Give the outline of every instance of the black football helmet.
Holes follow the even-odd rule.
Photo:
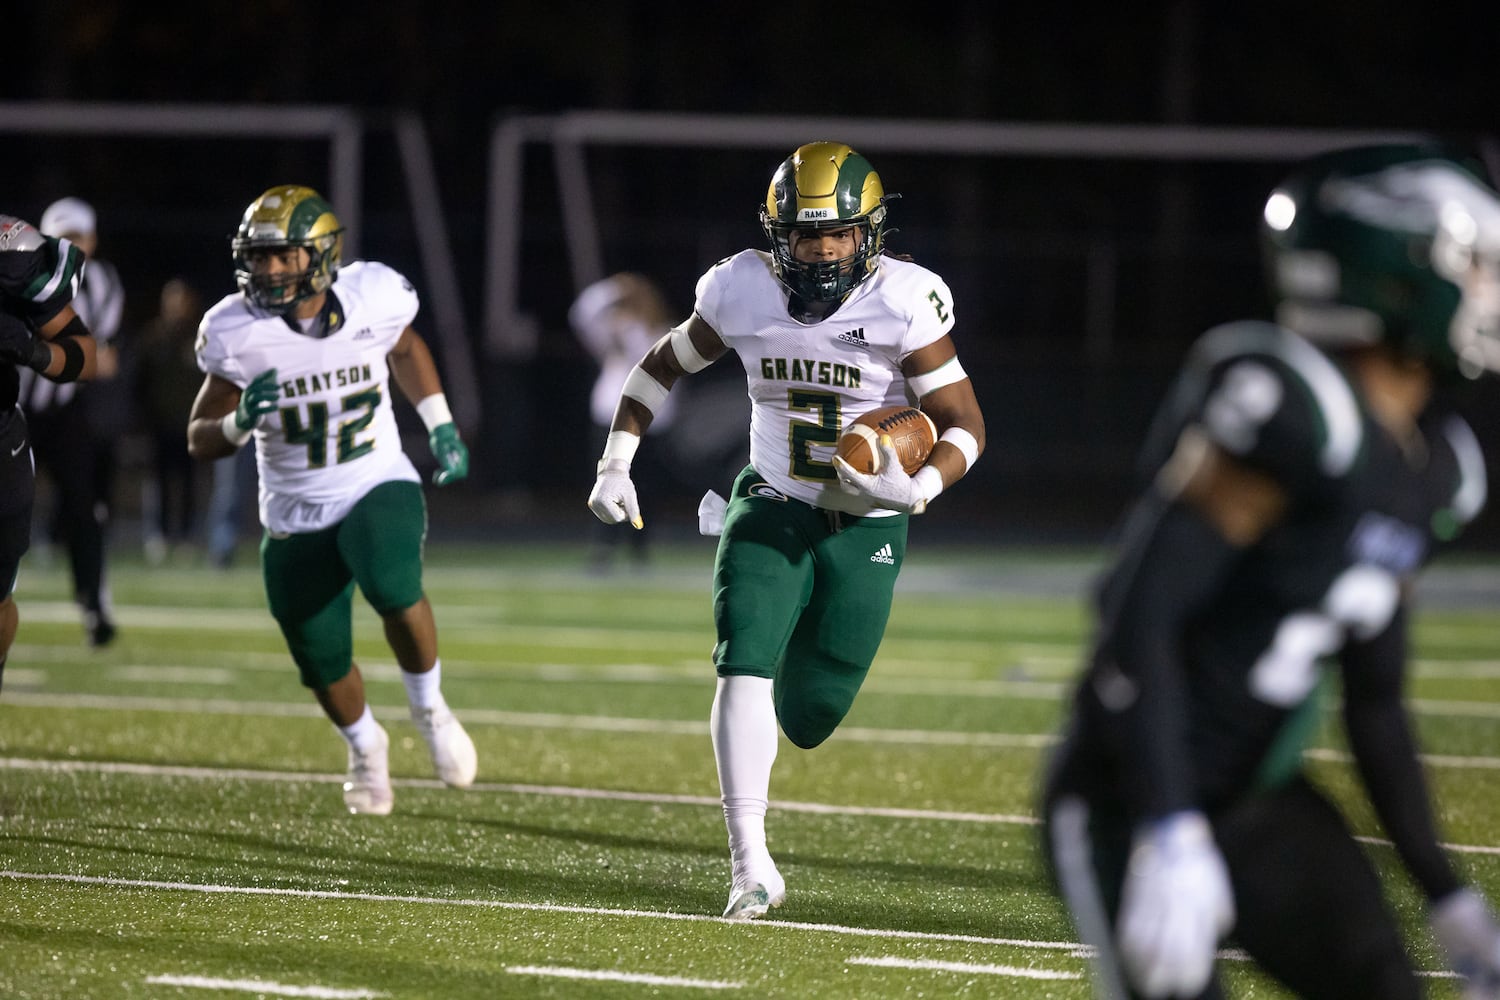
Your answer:
[[[868,161],[846,144],[825,141],[806,144],[794,151],[775,171],[764,203],[760,209],[761,225],[771,244],[773,268],[779,280],[805,303],[838,302],[874,272],[886,231],[887,201],[899,196],[885,194],[880,178]],[[861,228],[861,238],[854,256],[835,261],[804,262],[793,258],[789,236],[796,230],[836,229],[852,226]]]
[[[1486,371],[1500,371],[1500,197],[1477,169],[1435,146],[1413,144],[1355,148],[1329,153],[1308,162],[1274,190],[1264,205],[1262,235],[1278,322],[1323,345],[1348,346],[1386,342],[1405,355],[1421,359],[1439,373],[1457,372],[1472,378]]]
[[[275,312],[286,312],[301,302],[327,290],[335,280],[341,261],[343,228],[329,204],[313,188],[286,185],[270,188],[248,206],[231,244],[238,287],[254,305]],[[251,266],[251,253],[257,251],[280,251],[292,247],[303,247],[309,252],[309,262],[304,272],[288,275],[256,274]]]

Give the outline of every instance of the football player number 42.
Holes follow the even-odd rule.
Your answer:
[[[308,468],[320,468],[327,465],[329,410],[326,402],[316,401],[307,404],[280,408],[285,439],[288,443],[305,445],[308,453]],[[340,423],[338,431],[336,465],[357,459],[373,449],[373,440],[357,441],[357,435],[371,424],[381,399],[379,388],[371,388],[345,397],[341,400],[343,414],[358,413],[354,418]]]

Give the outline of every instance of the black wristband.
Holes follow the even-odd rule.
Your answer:
[[[27,366],[42,374],[51,365],[53,356],[47,339],[36,335],[31,342],[30,356],[26,361]]]
[[[56,375],[51,377],[52,381],[61,383],[75,381],[79,376],[86,361],[84,352],[77,340],[72,337],[63,337],[56,342],[66,356],[62,370]]]

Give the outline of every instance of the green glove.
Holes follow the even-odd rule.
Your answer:
[[[429,435],[429,448],[440,466],[433,476],[434,485],[441,486],[465,478],[468,472],[469,456],[468,450],[460,438],[458,430],[454,423],[450,422],[439,425],[432,429]]]
[[[256,376],[244,389],[234,415],[234,422],[243,431],[252,431],[263,416],[275,411],[279,400],[280,392],[276,368],[271,368]]]

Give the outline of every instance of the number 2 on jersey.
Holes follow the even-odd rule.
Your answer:
[[[329,418],[327,402],[316,401],[307,404],[305,421],[301,406],[282,407],[280,411],[285,439],[288,443],[305,445],[308,451],[308,468],[321,468],[327,465],[328,422]],[[347,413],[362,410],[361,414],[339,425],[336,465],[359,458],[373,449],[374,440],[356,441],[356,436],[372,422],[381,399],[380,388],[370,388],[341,399],[342,412]]]
[[[836,448],[839,439],[841,407],[840,399],[836,394],[809,390],[792,389],[788,395],[788,408],[793,411],[802,410],[813,411],[819,415],[819,423],[792,420],[789,426],[791,468],[789,473],[796,478],[816,480],[836,480],[836,472],[831,462],[819,461],[811,457],[811,448],[815,445],[822,445]]]

